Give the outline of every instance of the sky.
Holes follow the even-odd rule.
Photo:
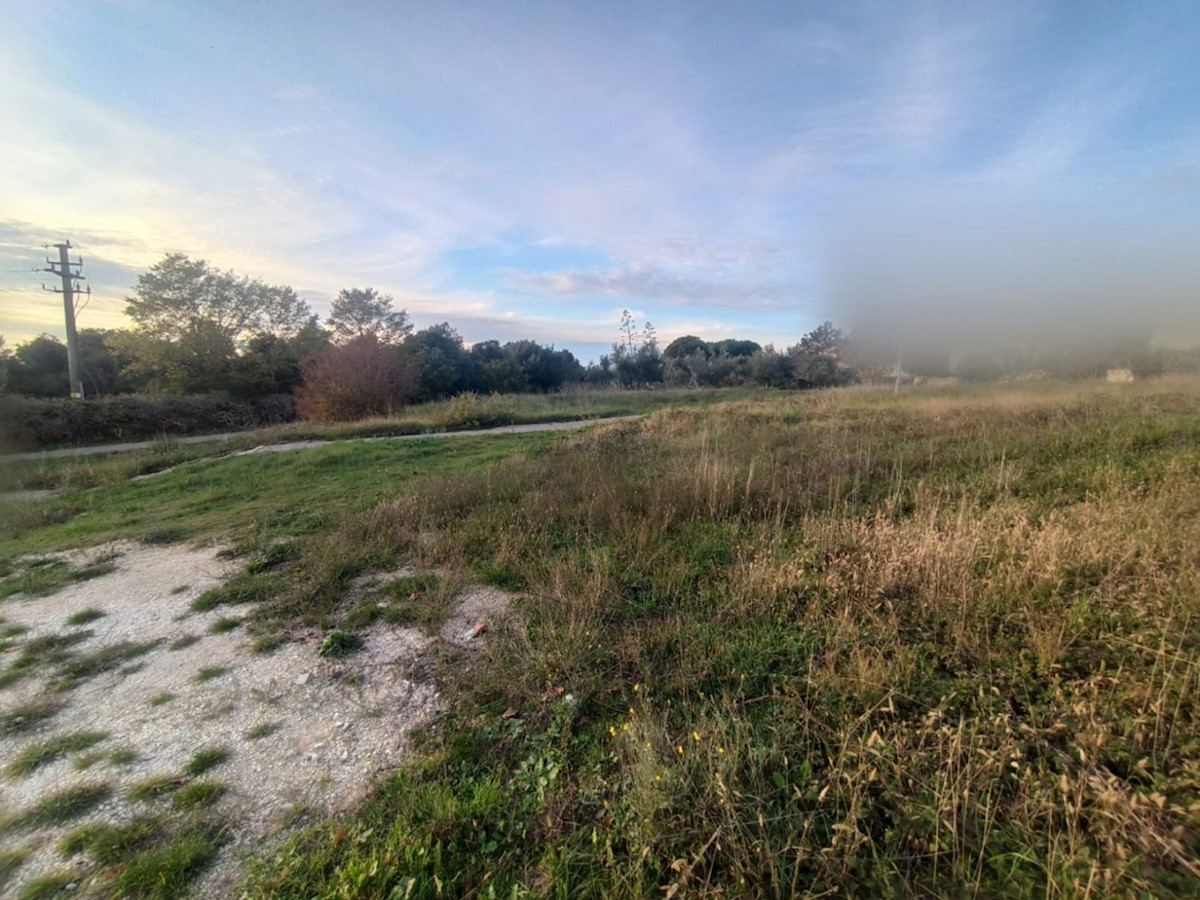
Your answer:
[[[622,308],[655,324],[661,343],[683,334],[788,345],[825,319],[901,342],[934,329],[954,338],[1148,322],[1161,340],[1200,339],[1200,3],[1186,2],[634,2],[224,2],[6,0],[0,7],[0,327],[10,346],[41,333],[63,334],[61,302],[42,288],[43,244],[70,239],[82,255],[93,294],[79,327],[124,327],[123,305],[140,272],[171,251],[294,288],[322,315],[340,288],[372,286],[393,296],[420,327],[448,320],[467,340],[534,338],[594,359],[615,340]]]

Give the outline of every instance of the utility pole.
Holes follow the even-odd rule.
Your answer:
[[[55,261],[47,257],[47,267],[43,271],[61,277],[62,288],[48,288],[43,284],[43,290],[61,293],[63,298],[68,353],[69,389],[71,398],[82,400],[84,396],[79,360],[78,339],[75,318],[75,295],[83,293],[77,282],[86,280],[81,274],[83,262],[82,258],[77,262],[71,262],[69,252],[72,246],[69,240],[54,245],[59,251],[59,260]],[[91,292],[89,285],[86,292],[89,299]]]

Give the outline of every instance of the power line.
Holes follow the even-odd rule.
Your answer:
[[[59,258],[56,262],[47,256],[46,261],[47,266],[43,271],[61,278],[61,288],[42,286],[43,290],[62,294],[66,327],[70,396],[74,399],[84,399],[83,386],[80,373],[78,340],[75,317],[77,311],[75,297],[86,295],[84,306],[90,301],[91,291],[90,286],[83,290],[79,283],[87,280],[81,275],[83,263],[82,257],[73,263],[70,258],[71,242],[67,241],[52,245],[59,250]],[[42,245],[47,248],[51,245]]]

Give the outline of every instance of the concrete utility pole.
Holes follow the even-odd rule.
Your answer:
[[[75,296],[81,292],[76,282],[85,280],[81,273],[83,264],[81,259],[77,262],[71,262],[69,255],[71,244],[69,240],[54,245],[59,251],[59,260],[56,262],[47,257],[47,268],[42,271],[61,277],[62,288],[47,288],[43,283],[43,290],[61,293],[63,297],[67,342],[69,378],[69,391],[72,399],[83,399],[84,395],[79,360],[78,339],[75,318]],[[90,286],[86,292],[90,299]]]

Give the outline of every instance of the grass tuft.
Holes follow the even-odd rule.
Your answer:
[[[317,652],[319,656],[337,658],[347,657],[361,650],[363,643],[362,638],[353,633],[339,630],[333,630],[327,634]]]
[[[198,683],[204,683],[227,674],[228,669],[224,667],[209,666],[200,668],[194,680]]]
[[[236,629],[240,627],[242,623],[239,619],[228,617],[221,617],[211,623],[208,630],[210,634],[222,634]]]
[[[139,759],[138,754],[131,748],[125,747],[113,751],[108,755],[107,760],[108,764],[112,766],[123,766],[131,764]]]
[[[193,777],[200,775],[226,762],[232,754],[228,748],[220,747],[203,748],[195,754],[184,770],[187,775]]]
[[[179,789],[172,797],[172,803],[175,808],[191,810],[206,808],[216,803],[228,790],[227,786],[219,782],[205,781],[195,781]]]
[[[168,703],[176,698],[175,694],[169,691],[163,691],[153,697],[149,702],[150,706],[157,707]]]
[[[80,611],[68,617],[65,623],[69,626],[77,626],[87,624],[103,617],[107,614],[98,608],[89,608]]]
[[[135,802],[152,802],[163,798],[177,791],[186,783],[185,779],[171,775],[157,775],[140,780],[129,788],[126,793],[128,799]]]
[[[0,715],[0,736],[9,736],[24,733],[37,728],[61,711],[63,705],[56,703],[43,702],[26,704],[8,710]]]
[[[257,740],[265,738],[277,732],[281,726],[281,722],[265,722],[254,726],[247,731],[243,737],[247,740]]]
[[[86,750],[108,737],[107,732],[77,732],[57,736],[27,747],[13,758],[4,769],[10,777],[20,777],[27,776],[42,767],[68,754]]]
[[[112,796],[113,790],[110,784],[91,784],[72,787],[41,796],[30,809],[3,822],[3,827],[18,830],[25,830],[62,824],[89,813]]]

